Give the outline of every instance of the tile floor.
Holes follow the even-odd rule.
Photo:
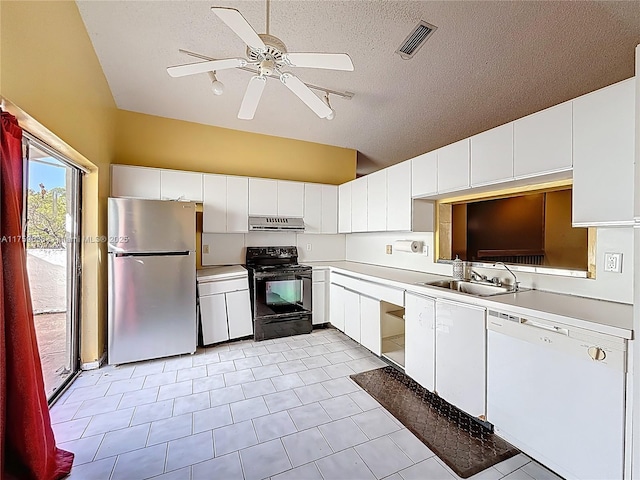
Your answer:
[[[261,342],[244,341],[198,350],[197,354],[83,372],[50,411],[58,445],[77,454],[69,480],[132,480],[152,478],[157,480],[246,479],[301,480],[305,479],[330,480],[386,479],[393,480],[451,480],[459,478],[425,446],[365,392],[348,378],[350,374],[384,366],[382,361],[335,329],[319,329],[311,334]],[[474,476],[474,480],[546,480],[559,479],[553,473],[521,454]]]

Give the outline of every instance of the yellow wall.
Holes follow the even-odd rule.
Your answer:
[[[109,164],[112,160],[116,108],[109,88],[77,8],[75,2],[33,1],[0,1],[0,11],[2,55],[0,65],[0,93],[7,101],[7,109],[16,115],[24,128],[90,169],[90,173],[83,178],[83,235],[94,237],[106,233],[106,202],[109,186]],[[93,362],[101,356],[105,341],[106,244],[85,243],[83,253],[82,315],[81,324],[81,362]]]
[[[355,178],[356,164],[356,150],[284,138],[250,133],[119,110],[117,116],[115,163],[133,165],[235,175],[261,177],[334,184],[340,184]]]

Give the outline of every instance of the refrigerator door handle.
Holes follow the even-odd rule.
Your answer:
[[[191,254],[193,252],[187,251],[181,251],[177,252],[150,252],[122,253],[124,252],[114,253],[115,257],[148,257],[171,256],[186,256]]]

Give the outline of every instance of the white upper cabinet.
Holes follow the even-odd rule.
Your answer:
[[[514,127],[513,123],[509,123],[471,137],[471,186],[483,185],[512,180],[514,176],[514,153],[513,148],[514,142],[513,133]]]
[[[352,215],[351,209],[352,197],[352,187],[353,181],[340,185],[338,188],[338,205],[339,209],[338,216],[338,233],[351,233],[352,231],[351,219]]]
[[[386,231],[387,227],[387,169],[382,169],[366,176],[367,182],[367,231]]]
[[[112,165],[111,170],[111,197],[126,197],[146,199],[161,199],[161,170],[159,169],[140,167],[121,165]]]
[[[386,223],[387,231],[410,231],[412,227],[412,209],[411,186],[412,161],[406,161],[387,168],[387,190]]]
[[[635,79],[632,78],[580,97],[573,101],[573,215],[572,220],[574,225],[584,226],[595,225],[629,225],[633,223],[634,188],[635,96]]]
[[[284,181],[277,180],[277,215],[281,216],[298,217],[303,217],[304,213],[304,183],[300,182]]]
[[[249,215],[278,216],[278,181],[265,179],[253,178],[249,178]]]
[[[203,233],[242,233],[248,231],[248,179],[244,177],[205,174],[203,182],[204,186],[203,217]]]
[[[322,186],[318,184],[305,184],[304,201],[304,213],[305,233],[322,233]]]
[[[199,202],[203,201],[203,173],[186,172],[167,170],[161,170],[161,199],[166,200],[185,200]]]
[[[437,178],[438,192],[448,192],[469,188],[470,150],[470,139],[467,138],[437,150]]]
[[[516,178],[525,177],[568,170],[572,168],[572,102],[567,102],[514,121],[514,174]]]
[[[438,162],[438,155],[437,151],[427,153],[423,154],[411,160],[412,173],[411,176],[411,193],[412,197],[419,197],[437,194],[438,190],[438,172],[437,168]]]
[[[321,222],[321,232],[325,234],[336,234],[338,230],[338,187],[334,185],[322,185],[322,206],[321,213],[322,217]]]
[[[367,212],[368,208],[367,199],[367,195],[368,181],[366,176],[357,179],[351,182],[351,232],[368,232],[368,223]]]

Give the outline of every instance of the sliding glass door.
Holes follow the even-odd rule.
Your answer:
[[[78,346],[79,340],[78,317],[80,274],[80,244],[78,237],[80,230],[80,189],[82,172],[62,156],[45,145],[32,138],[27,138],[25,154],[26,230],[27,264],[37,338],[47,396],[51,402],[78,370],[79,364]]]

